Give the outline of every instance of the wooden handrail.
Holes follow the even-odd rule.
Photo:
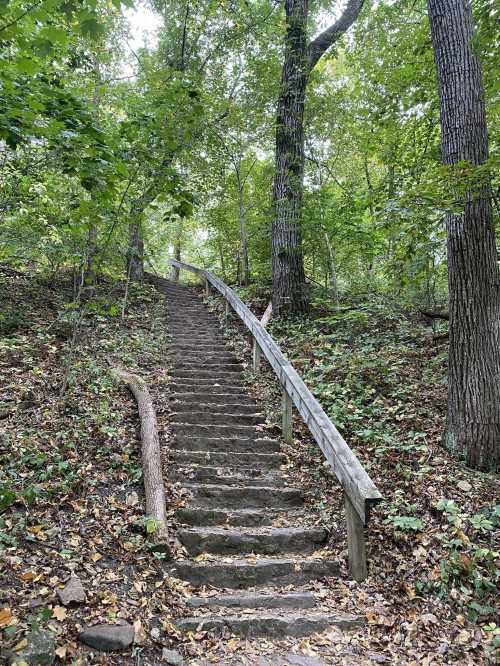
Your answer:
[[[254,370],[258,370],[261,352],[265,356],[279,380],[283,391],[283,433],[285,440],[292,441],[292,403],[296,408],[334,472],[344,491],[346,503],[346,513],[348,532],[349,561],[351,573],[356,580],[363,580],[367,574],[364,534],[363,527],[368,524],[371,507],[382,500],[382,496],[355,455],[279,347],[257,318],[235,293],[232,289],[209,271],[172,259],[170,265],[197,274],[205,280],[207,295],[211,286],[221,294],[243,322],[252,335],[254,343]]]

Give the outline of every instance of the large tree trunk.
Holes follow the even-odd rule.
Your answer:
[[[304,138],[303,119],[308,75],[323,55],[348,29],[356,19],[365,0],[348,0],[342,13],[336,21],[307,45],[308,0],[285,0],[286,30],[285,53],[280,92],[277,109],[276,132],[276,166],[273,193],[274,214],[272,234],[273,307],[277,315],[284,312],[293,313],[306,312],[309,306],[302,251],[301,224],[304,164]]]
[[[272,230],[273,307],[275,314],[305,312],[308,307],[308,301],[301,243],[301,222],[304,164],[304,141],[303,120],[308,68],[307,35],[308,0],[285,0],[286,24],[286,35],[285,54],[277,112],[276,129],[276,168],[273,191],[274,216]]]
[[[461,211],[447,214],[450,332],[448,418],[445,442],[448,449],[474,467],[485,470],[498,468],[500,444],[500,280],[497,261],[490,188],[485,182],[456,189]],[[474,166],[483,164],[489,155],[483,89],[480,63],[473,46],[473,23],[470,3],[466,0],[428,0],[428,9],[436,65],[441,106],[442,150],[444,163],[451,165],[463,160]]]

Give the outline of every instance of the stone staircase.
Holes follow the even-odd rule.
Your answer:
[[[363,621],[355,616],[332,612],[332,607],[321,602],[314,594],[320,580],[339,575],[339,564],[323,552],[321,558],[312,554],[324,547],[327,536],[325,529],[308,525],[301,490],[290,486],[286,473],[280,469],[285,461],[278,440],[269,438],[262,426],[264,419],[255,400],[250,397],[242,377],[243,367],[229,350],[216,317],[210,313],[194,291],[163,278],[155,278],[154,283],[167,298],[172,368],[171,415],[174,436],[171,453],[171,480],[181,483],[192,494],[188,505],[177,510],[178,536],[191,559],[177,561],[171,574],[200,589],[188,602],[193,616],[177,621],[178,628],[185,631],[210,631],[248,636],[303,636],[335,626],[345,629],[359,626]]]

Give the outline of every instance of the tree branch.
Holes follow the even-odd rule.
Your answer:
[[[365,1],[363,0],[348,0],[347,4],[342,14],[338,20],[319,35],[308,45],[308,66],[310,72],[313,69],[321,57],[351,26],[357,18]]]

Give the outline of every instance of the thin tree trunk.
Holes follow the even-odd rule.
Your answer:
[[[96,274],[96,269],[95,262],[98,252],[97,240],[98,236],[97,225],[94,217],[93,208],[98,205],[95,201],[95,193],[91,192],[91,201],[95,204],[91,208],[91,213],[88,222],[87,253],[84,280],[85,289],[84,298],[87,298],[94,294],[95,290]],[[99,88],[101,84],[101,74],[98,60],[94,55],[94,68],[95,82],[93,98],[93,111],[94,121],[97,127],[99,127],[99,118],[100,96]]]
[[[240,251],[241,271],[240,275],[241,285],[246,286],[250,283],[249,258],[248,255],[248,240],[246,224],[246,213],[244,199],[244,182],[241,178],[241,174],[239,166],[235,168],[238,190],[239,216],[240,238]]]
[[[180,262],[182,258],[182,246],[181,242],[182,240],[182,222],[179,220],[177,224],[176,235],[174,245],[174,259]],[[173,269],[173,278],[175,282],[178,282],[179,280],[180,269],[174,266]]]
[[[219,234],[217,237],[217,242],[219,253],[220,263],[223,281],[226,281],[226,273],[224,255],[222,242]]]
[[[276,131],[276,169],[273,190],[274,215],[272,233],[273,310],[276,314],[305,312],[309,308],[302,252],[301,221],[303,190],[304,156],[304,141],[303,120],[307,78],[307,30],[308,0],[285,0],[286,32],[285,55],[277,110]]]
[[[129,225],[129,239],[127,255],[127,274],[131,281],[142,282],[144,277],[144,244],[142,232],[141,217],[140,213],[134,211],[132,215],[132,220]]]
[[[498,467],[500,444],[500,306],[499,291],[500,279],[497,261],[490,188],[488,182],[456,189],[461,211],[447,214],[447,237],[450,329],[448,412],[445,446],[475,468],[490,470]],[[474,30],[470,3],[466,0],[428,0],[428,9],[437,73],[441,107],[442,151],[444,164],[452,165],[464,160],[474,167],[482,164],[488,159],[488,143],[481,67],[473,45]]]
[[[325,230],[324,235],[328,253],[329,281],[329,285],[335,305],[338,305],[339,298],[338,297],[338,285],[336,269],[335,264],[335,252],[328,234]]]

